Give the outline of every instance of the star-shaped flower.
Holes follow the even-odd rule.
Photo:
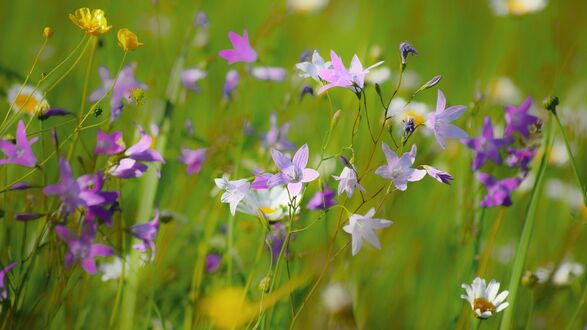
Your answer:
[[[426,175],[426,171],[418,169],[412,168],[416,155],[416,145],[414,144],[410,152],[404,154],[399,158],[396,153],[392,151],[386,143],[382,142],[382,148],[388,164],[383,165],[376,169],[375,174],[387,179],[391,179],[396,188],[402,191],[407,190],[407,182],[413,182],[421,180]]]
[[[133,245],[133,249],[134,248],[142,252],[147,251],[150,247],[151,251],[151,259],[153,259],[155,255],[155,245],[154,241],[156,237],[158,231],[159,225],[159,217],[160,213],[157,208],[154,218],[150,221],[146,223],[133,225],[130,229],[131,234],[143,242]]]
[[[301,62],[296,64],[296,68],[300,71],[299,76],[305,78],[311,77],[313,79],[320,82],[320,78],[319,73],[321,70],[330,69],[332,68],[332,64],[330,61],[326,62],[324,60],[319,53],[318,50],[314,50],[311,61],[307,61]]]
[[[483,166],[488,159],[493,160],[496,164],[500,164],[502,160],[500,155],[499,148],[505,145],[509,144],[513,141],[511,137],[502,139],[494,137],[493,126],[489,117],[485,117],[483,124],[482,133],[479,137],[462,140],[468,147],[476,151],[476,154],[472,166],[473,170],[477,170]]]
[[[229,203],[230,207],[230,212],[234,216],[238,205],[241,201],[246,195],[250,188],[250,184],[247,179],[232,180],[232,182],[225,177],[221,178],[216,178],[215,183],[218,188],[225,191],[221,197],[221,203]]]
[[[428,114],[426,122],[426,126],[433,131],[438,142],[443,149],[446,147],[445,138],[449,138],[462,139],[468,137],[467,133],[460,128],[450,123],[460,117],[465,112],[466,107],[461,105],[453,106],[446,108],[446,100],[444,95],[439,88],[437,101],[436,112]]]
[[[524,138],[529,139],[529,127],[534,124],[538,122],[539,118],[535,116],[528,114],[528,112],[532,104],[532,99],[533,98],[529,97],[520,105],[519,109],[513,106],[506,106],[506,115],[505,113],[506,128],[504,134],[507,136],[511,136],[516,131],[520,133]]]
[[[481,207],[486,208],[496,206],[509,206],[513,203],[509,194],[518,187],[523,180],[520,178],[509,178],[498,180],[489,174],[480,172],[477,175],[478,180],[487,188],[487,194],[480,203]]]
[[[344,65],[341,58],[331,49],[331,56],[332,68],[324,69],[320,69],[318,73],[320,78],[321,78],[327,82],[327,84],[321,87],[318,92],[319,94],[333,87],[341,87],[350,89],[357,93],[359,88],[363,88],[366,74],[373,68],[374,68],[384,63],[381,61],[365,69],[364,69],[356,53],[353,57],[349,69],[347,70]]]
[[[38,141],[39,137],[35,137],[29,140],[27,138],[24,122],[19,119],[16,135],[16,144],[14,144],[10,141],[0,140],[0,150],[8,157],[0,159],[0,165],[7,164],[16,164],[27,167],[32,167],[36,166],[36,158],[32,150],[32,144]]]
[[[234,32],[229,32],[229,38],[233,46],[233,49],[222,50],[219,52],[219,56],[227,60],[230,65],[236,62],[255,62],[257,58],[256,51],[252,48],[250,44],[247,30],[244,30],[242,37]]]
[[[181,153],[181,157],[180,155],[179,161],[183,163],[187,166],[186,173],[189,174],[197,173],[200,171],[206,155],[207,148],[191,149],[186,148],[182,148]]]
[[[498,294],[500,283],[492,279],[488,286],[485,280],[478,277],[477,276],[471,285],[466,284],[462,284],[462,288],[466,290],[466,295],[461,295],[461,298],[467,300],[470,304],[477,317],[481,319],[486,319],[490,317],[494,314],[503,310],[510,305],[508,302],[504,302],[510,292],[504,291]]]
[[[61,225],[57,225],[55,228],[57,235],[69,246],[65,256],[65,267],[69,268],[75,263],[79,263],[86,272],[90,274],[96,274],[96,266],[94,258],[100,256],[109,256],[113,255],[113,249],[108,246],[100,244],[92,244],[96,231],[96,224],[91,221],[85,220],[82,226],[82,232],[80,236],[75,235],[72,231],[65,226]]]
[[[276,165],[281,171],[269,178],[268,183],[269,187],[274,187],[280,185],[287,185],[289,191],[292,197],[299,195],[303,187],[303,183],[311,182],[319,177],[319,173],[315,170],[306,167],[308,160],[309,152],[307,144],[304,144],[295,154],[292,160],[279,151],[274,149],[272,151],[272,157]]]
[[[124,143],[122,139],[122,132],[120,131],[109,134],[98,129],[97,134],[97,141],[95,149],[95,154],[104,154],[111,155],[119,153],[124,151],[125,147]]]
[[[339,181],[338,191],[338,195],[339,195],[345,192],[348,198],[349,198],[353,195],[355,188],[359,188],[358,189],[363,192],[367,192],[358,182],[357,175],[355,169],[345,166],[339,176],[332,176],[335,180]]]
[[[380,243],[373,230],[378,230],[389,226],[394,222],[384,219],[373,218],[376,209],[372,208],[364,215],[352,214],[349,218],[349,223],[343,227],[344,231],[352,235],[352,254],[353,256],[357,254],[363,245],[363,240],[366,240],[379,250],[381,248]]]

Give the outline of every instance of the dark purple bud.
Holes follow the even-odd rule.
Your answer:
[[[35,220],[43,216],[43,214],[35,213],[19,213],[15,214],[15,220],[20,221],[26,222],[27,221]]]
[[[211,273],[215,272],[219,269],[221,262],[221,258],[222,258],[219,254],[211,253],[206,256],[206,265],[205,269],[207,273]]]
[[[303,87],[300,96],[300,100],[302,100],[306,94],[310,94],[308,95],[315,96],[314,91],[312,87],[308,85],[307,85]]]
[[[33,187],[31,184],[24,182],[20,182],[14,184],[5,190],[4,191],[23,190],[29,189]]]
[[[404,130],[404,135],[408,136],[412,134],[415,130],[415,125],[414,120],[413,118],[409,118],[408,121],[404,120],[401,122],[403,122]]]
[[[299,61],[300,62],[305,62],[310,60],[311,54],[312,53],[310,49],[306,49],[301,55]]]
[[[406,64],[407,62],[407,57],[410,53],[414,55],[416,55],[418,54],[416,50],[410,44],[406,42],[401,42],[400,45],[399,50],[400,48],[400,54],[402,62],[402,64]]]
[[[350,163],[346,158],[347,157],[341,156],[339,156],[339,159],[344,166],[352,169],[353,167]]]
[[[45,120],[51,117],[58,116],[64,116],[72,114],[72,113],[64,109],[57,108],[53,108],[45,111],[37,117],[40,120]]]

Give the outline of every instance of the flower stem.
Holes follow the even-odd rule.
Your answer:
[[[584,205],[587,206],[587,188],[584,184],[580,174],[573,154],[570,147],[566,133],[562,124],[558,116],[555,111],[554,115],[560,132],[563,138],[568,156],[571,161],[571,165],[578,185],[581,190]]]
[[[500,325],[500,329],[510,329],[512,326],[512,319],[515,312],[515,305],[520,282],[533,229],[535,221],[535,213],[539,197],[542,192],[544,175],[552,143],[553,129],[552,124],[549,123],[548,132],[545,139],[544,150],[540,163],[532,191],[526,210],[524,225],[519,242],[514,260],[508,289],[510,293],[508,301],[511,305],[504,310],[504,314]]]

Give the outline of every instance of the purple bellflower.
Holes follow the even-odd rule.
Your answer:
[[[538,117],[528,114],[528,112],[532,104],[532,99],[533,98],[529,97],[520,105],[519,109],[513,106],[506,106],[506,115],[505,113],[506,128],[504,134],[507,136],[511,136],[515,131],[519,132],[525,139],[529,138],[529,127],[539,121]]]
[[[222,258],[221,255],[215,253],[211,253],[206,256],[206,260],[205,271],[208,273],[213,273],[217,271],[220,267]]]
[[[446,147],[445,138],[463,139],[468,137],[467,133],[460,128],[450,123],[460,117],[465,112],[466,107],[461,105],[453,106],[446,108],[446,100],[444,95],[439,88],[437,101],[436,112],[428,114],[426,122],[426,126],[433,131],[438,142],[443,149]]]
[[[477,175],[478,180],[487,188],[487,194],[481,202],[480,205],[485,208],[502,205],[503,206],[510,206],[512,203],[510,193],[519,186],[522,181],[522,178],[507,178],[499,181],[492,176],[486,173],[479,172]]]
[[[431,166],[427,165],[422,165],[422,166],[426,171],[427,174],[433,178],[441,183],[443,183],[449,185],[451,184],[450,180],[454,180],[454,177],[450,174],[446,172],[442,171],[439,170]]]
[[[324,182],[323,191],[317,191],[313,197],[308,201],[307,208],[311,210],[320,210],[327,209],[336,204],[336,202],[334,198],[335,194],[335,190],[330,190]]]
[[[13,268],[15,267],[17,263],[13,262],[2,269],[0,271],[0,302],[6,300],[8,296],[8,291],[4,280],[7,272],[8,272]]]
[[[146,223],[141,224],[137,224],[130,227],[130,232],[134,236],[143,242],[133,245],[133,249],[134,248],[142,252],[146,252],[150,247],[151,251],[151,260],[153,260],[155,253],[155,238],[156,238],[159,226],[159,217],[160,213],[157,208],[154,218],[150,221]]]
[[[79,263],[84,271],[92,275],[96,273],[96,266],[94,258],[100,256],[105,257],[113,255],[113,249],[108,246],[100,244],[92,244],[96,231],[96,224],[91,221],[85,220],[82,226],[82,232],[80,236],[75,235],[70,229],[62,225],[58,225],[54,228],[57,234],[68,246],[68,250],[65,255],[65,267],[69,268],[75,263]]]
[[[345,166],[339,176],[332,176],[335,180],[339,181],[338,192],[338,196],[344,192],[345,192],[349,199],[353,194],[355,189],[356,188],[363,192],[367,192],[358,182],[357,175],[354,167],[352,168]]]
[[[252,48],[250,44],[247,30],[244,30],[242,37],[234,32],[229,32],[228,36],[232,44],[233,49],[222,50],[219,52],[219,56],[227,60],[228,64],[232,64],[236,62],[255,62],[257,58],[256,51]]]
[[[412,168],[416,155],[416,144],[412,145],[411,151],[403,154],[400,158],[395,152],[394,153],[386,143],[382,142],[382,148],[388,164],[383,165],[376,169],[375,174],[387,179],[391,179],[396,188],[402,191],[407,190],[407,182],[413,182],[421,180],[426,175],[426,171]]]
[[[124,151],[125,147],[124,143],[122,139],[122,132],[120,131],[109,134],[98,129],[97,134],[97,141],[95,149],[95,154],[104,154],[111,155],[119,153]]]
[[[207,76],[207,72],[198,68],[190,68],[182,71],[181,76],[181,80],[184,87],[189,90],[196,92],[200,90],[200,87],[197,82],[203,79]]]
[[[512,168],[517,167],[524,173],[524,177],[528,173],[529,169],[529,164],[535,156],[536,152],[536,148],[528,147],[530,148],[516,148],[508,147],[507,150],[508,155],[505,161],[506,165]]]
[[[318,92],[318,95],[329,89],[335,87],[339,87],[348,88],[357,93],[359,91],[357,87],[363,89],[365,77],[370,70],[384,63],[383,62],[379,62],[365,69],[363,67],[356,54],[352,58],[351,64],[348,70],[345,67],[341,59],[335,52],[331,50],[331,58],[332,68],[319,70],[319,76],[328,83],[321,87]]]
[[[237,88],[240,78],[240,76],[237,70],[231,70],[229,71],[228,71],[225,79],[225,83],[223,89],[223,95],[224,99],[228,100],[232,98],[232,95],[233,91]]]
[[[0,150],[8,157],[0,159],[0,165],[9,164],[16,164],[27,167],[32,167],[36,166],[36,158],[32,150],[32,144],[38,141],[39,137],[35,137],[29,140],[27,138],[24,122],[19,119],[16,135],[16,144],[5,140],[0,140]]]
[[[272,151],[272,157],[278,169],[282,170],[278,173],[273,175],[268,181],[268,185],[271,187],[282,185],[286,185],[292,197],[299,195],[303,187],[303,183],[311,182],[319,177],[319,173],[315,170],[306,167],[308,160],[309,152],[307,144],[304,144],[294,155],[293,159],[290,160],[288,157],[279,151],[274,149]]]
[[[493,126],[489,117],[485,117],[483,124],[482,134],[476,138],[471,138],[462,140],[468,147],[476,151],[476,154],[472,166],[473,170],[477,170],[483,166],[488,159],[493,160],[496,164],[500,164],[502,160],[500,155],[499,148],[513,142],[511,138],[507,138],[503,139],[494,137]]]
[[[276,149],[281,151],[288,150],[294,150],[297,148],[293,143],[286,139],[289,131],[290,125],[289,123],[285,123],[278,127],[277,121],[277,117],[275,113],[270,114],[270,129],[265,133],[261,133],[260,135],[264,147]]]
[[[201,170],[206,154],[207,148],[194,149],[182,148],[181,152],[181,156],[179,157],[179,161],[187,166],[186,171],[187,174],[192,174],[197,173]]]

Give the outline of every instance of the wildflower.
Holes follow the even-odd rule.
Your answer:
[[[478,180],[487,188],[487,194],[481,202],[480,206],[486,208],[500,205],[505,206],[510,206],[512,203],[510,193],[519,186],[522,181],[520,178],[508,178],[500,180],[499,181],[487,173],[478,172],[477,175]]]
[[[300,94],[300,100],[302,100],[303,99],[305,95],[309,95],[314,96],[314,90],[311,86],[307,85],[304,85]]]
[[[343,312],[352,310],[352,297],[348,290],[342,283],[338,282],[334,282],[327,285],[321,296],[323,305],[330,314],[338,314]]]
[[[287,140],[287,136],[289,131],[290,123],[285,123],[280,126],[277,125],[277,117],[275,113],[271,113],[270,118],[270,129],[265,133],[260,134],[264,148],[273,148],[279,150],[295,150],[296,146],[291,142]]]
[[[259,80],[266,81],[272,81],[279,82],[285,80],[287,73],[285,69],[280,67],[256,66],[251,71],[252,76]]]
[[[111,122],[115,121],[119,116],[124,105],[123,99],[130,103],[132,100],[132,90],[139,88],[143,90],[147,89],[146,85],[137,81],[134,74],[135,67],[132,64],[123,68],[118,75],[118,80],[114,78],[110,78],[109,70],[104,67],[99,67],[99,74],[103,83],[103,87],[93,91],[89,98],[89,102],[96,102],[99,100],[112,89],[110,99]],[[112,87],[115,80],[116,80],[116,84]]]
[[[319,53],[318,50],[314,50],[311,61],[304,61],[296,64],[296,68],[300,71],[299,76],[303,78],[307,78],[310,77],[316,81],[320,82],[320,78],[319,73],[321,70],[330,69],[332,68],[332,64],[330,61],[326,63]]]
[[[194,21],[194,25],[196,26],[200,26],[205,29],[208,29],[209,25],[208,17],[206,13],[202,11],[198,11],[196,15]]]
[[[7,101],[12,105],[19,111],[30,115],[34,115],[40,112],[44,111],[50,107],[47,101],[43,96],[42,92],[29,85],[24,86],[21,91],[21,85],[15,83],[7,92]]]
[[[391,78],[391,70],[387,67],[379,67],[370,71],[368,75],[365,77],[365,81],[372,84],[376,84],[380,85],[387,81]]]
[[[107,24],[107,20],[103,10],[99,9],[90,10],[89,8],[79,8],[73,14],[69,14],[70,20],[89,35],[95,36],[99,36],[104,33],[111,29],[112,26]]]
[[[159,162],[163,163],[165,162],[159,152],[155,150],[150,148],[152,144],[152,137],[139,126],[137,125],[138,130],[140,131],[141,137],[139,141],[135,144],[128,148],[124,153],[124,155],[131,159],[139,161],[152,162]]]
[[[6,286],[4,282],[4,279],[6,275],[11,269],[15,267],[17,263],[13,262],[2,269],[0,271],[0,302],[6,300],[8,296],[8,291]]]
[[[416,126],[413,118],[408,118],[407,122],[405,119],[402,121],[404,129],[403,130],[404,132],[404,136],[409,136],[415,132],[416,128]]]
[[[282,185],[287,185],[289,192],[292,197],[300,194],[304,183],[310,182],[318,178],[319,174],[315,169],[306,168],[308,160],[308,153],[309,153],[307,144],[304,144],[295,154],[292,160],[279,151],[275,149],[272,150],[272,157],[276,165],[281,171],[270,178],[267,184],[271,187]]]
[[[359,91],[357,87],[363,89],[365,77],[369,70],[382,64],[382,61],[375,64],[365,69],[363,69],[362,65],[356,54],[352,58],[351,64],[348,70],[345,67],[341,59],[335,52],[331,50],[332,69],[322,69],[318,72],[320,77],[328,83],[321,87],[318,92],[319,94],[333,87],[342,87],[351,89],[355,92]]]
[[[192,150],[193,149],[182,148],[181,153],[181,157],[180,155],[179,161],[187,165],[186,172],[188,174],[198,173],[201,170],[202,164],[205,158],[207,148],[203,148]]]
[[[422,167],[426,170],[427,174],[435,179],[440,182],[448,185],[452,184],[449,182],[455,178],[453,176],[446,172],[441,171],[431,166],[427,165],[422,165]]]
[[[236,88],[238,85],[240,78],[240,76],[237,70],[229,70],[226,76],[225,83],[223,89],[223,95],[225,99],[231,99],[232,93]]]
[[[315,195],[308,201],[307,208],[313,210],[317,210],[326,209],[336,204],[336,202],[334,199],[335,192],[329,189],[325,182],[323,186],[323,191],[317,191]]]
[[[264,173],[264,171],[260,169],[256,169],[258,170],[253,170],[253,174],[256,175],[252,183],[251,184],[251,189],[260,190],[269,189],[268,181],[270,177],[271,178],[272,174],[270,173]]]
[[[144,43],[138,41],[138,36],[127,28],[123,28],[118,30],[117,36],[119,45],[125,52],[132,51],[139,47],[144,45]]]
[[[444,95],[439,88],[437,101],[436,112],[428,114],[425,125],[433,131],[438,142],[443,149],[445,148],[445,139],[446,137],[450,138],[461,139],[468,137],[467,133],[458,127],[450,123],[460,117],[465,111],[467,107],[460,105],[446,108],[446,100]]]
[[[398,124],[402,124],[411,120],[413,121],[414,127],[425,124],[427,115],[428,115],[429,111],[428,105],[424,103],[418,102],[413,102],[407,103],[403,98],[399,97],[395,97],[389,104],[389,116],[393,118]]]
[[[416,144],[413,145],[410,152],[405,153],[399,158],[389,147],[386,143],[382,142],[382,148],[387,161],[387,165],[383,165],[376,169],[375,174],[387,179],[391,179],[396,188],[402,191],[407,190],[407,182],[413,182],[421,180],[426,175],[426,171],[412,168],[416,155]]]
[[[15,164],[27,167],[32,167],[36,166],[36,158],[32,150],[32,145],[40,139],[36,136],[28,141],[23,120],[19,120],[16,133],[16,143],[14,144],[10,141],[0,140],[0,150],[8,157],[0,159],[0,165],[7,164]]]
[[[40,120],[46,120],[51,117],[56,117],[64,116],[72,114],[72,113],[64,109],[56,108],[50,108],[52,109],[47,109],[38,114],[37,118]]]
[[[221,263],[222,258],[221,255],[215,253],[211,253],[206,256],[206,260],[205,271],[208,273],[212,273],[216,272],[219,268]]]
[[[207,72],[198,68],[191,68],[189,69],[185,69],[181,74],[181,79],[183,86],[187,89],[195,92],[199,91],[200,87],[197,83],[199,80],[203,79],[207,76]]]
[[[417,51],[410,44],[406,42],[401,42],[399,47],[401,60],[402,64],[406,65],[407,61],[407,57],[409,54],[418,55]]]
[[[148,168],[148,166],[137,161],[133,159],[128,158],[124,158],[119,161],[119,163],[111,167],[108,172],[112,176],[125,179],[132,178],[136,178],[141,176]]]
[[[214,327],[221,329],[231,329],[240,328],[245,325],[256,315],[258,308],[258,304],[251,303],[246,297],[246,291],[241,288],[233,287],[228,287],[213,293],[202,301],[200,305],[203,313],[211,319]]]
[[[73,233],[70,229],[63,225],[58,225],[54,228],[57,234],[68,246],[68,250],[65,255],[65,267],[69,268],[75,263],[79,263],[86,273],[92,274],[92,275],[96,273],[96,265],[94,259],[96,257],[101,256],[105,257],[113,255],[113,249],[108,246],[100,244],[92,244],[96,231],[96,224],[86,220],[82,226],[82,232],[79,237]]]
[[[95,149],[95,154],[104,154],[111,155],[119,153],[124,151],[125,147],[124,143],[122,139],[122,132],[120,131],[109,134],[98,129],[97,134],[97,141]]]
[[[270,234],[268,234],[266,238],[266,242],[268,242],[268,247],[271,253],[273,265],[276,263],[283,248],[287,234],[287,231],[285,227],[282,223],[277,222],[271,225],[271,230]],[[287,258],[289,252],[286,246],[286,250],[284,250],[283,256]]]
[[[499,148],[512,142],[511,138],[500,139],[494,137],[493,126],[489,117],[485,117],[482,130],[482,134],[479,137],[475,138],[464,139],[463,142],[470,148],[476,151],[476,154],[472,166],[473,170],[476,170],[482,167],[485,162],[489,159],[493,160],[496,164],[500,164],[502,159],[499,152]]]
[[[514,15],[519,16],[537,12],[545,8],[547,4],[547,0],[489,0],[489,3],[494,12],[497,16]]]
[[[102,274],[101,280],[105,282],[111,280],[115,280],[119,278],[123,273],[123,260],[121,257],[115,256],[113,261],[108,263],[106,262],[98,265],[98,272]],[[124,261],[127,265],[126,271],[125,272],[125,276],[128,271],[129,257],[128,259],[128,255],[125,261]]]
[[[154,218],[150,221],[146,223],[141,224],[137,224],[130,227],[130,233],[138,239],[143,241],[137,244],[133,245],[133,248],[142,252],[144,252],[151,248],[151,260],[153,260],[155,255],[155,245],[154,241],[156,237],[158,231],[159,225],[159,217],[160,213],[157,208]]]
[[[520,105],[519,109],[513,106],[506,106],[506,111],[505,118],[506,124],[505,135],[510,136],[516,131],[521,134],[524,138],[528,139],[530,134],[529,127],[539,121],[538,117],[528,114],[528,112],[532,104],[532,99],[533,98],[529,97]]]
[[[261,217],[269,221],[276,221],[284,217],[289,215],[290,204],[289,193],[283,186],[277,186],[272,188],[259,190],[253,189],[249,190],[239,204],[238,203],[237,211],[257,217]],[[294,207],[296,207],[296,213],[300,211],[297,206],[300,202],[298,198]]]
[[[46,39],[50,39],[54,35],[54,31],[52,27],[48,26],[45,26],[43,30],[43,37]]]
[[[221,178],[216,178],[215,181],[216,186],[220,189],[225,190],[225,191],[221,197],[221,203],[229,203],[230,207],[231,214],[235,215],[237,207],[241,201],[246,195],[249,190],[250,184],[247,179],[234,180],[230,181],[225,177]]]
[[[255,62],[257,58],[256,51],[252,48],[250,44],[247,30],[244,30],[242,37],[234,32],[229,32],[229,38],[232,44],[233,49],[222,50],[219,52],[219,56],[227,60],[230,65],[236,62]]]
[[[462,288],[466,290],[466,295],[461,295],[461,298],[467,300],[470,304],[477,317],[481,319],[486,319],[490,317],[495,313],[497,313],[505,309],[509,304],[508,302],[504,302],[509,293],[507,290],[502,292],[498,295],[500,283],[493,280],[487,286],[485,280],[478,277],[476,277],[471,285],[466,284],[462,284]]]
[[[556,271],[552,276],[552,280],[553,284],[557,286],[561,286],[570,285],[573,280],[581,276],[584,272],[584,266],[578,262],[565,261],[560,265]]]
[[[517,167],[525,174],[527,174],[529,170],[528,166],[534,157],[536,152],[536,148],[516,148],[508,147],[507,152],[508,156],[505,160],[506,165],[513,168]]]
[[[381,248],[380,243],[373,230],[377,230],[388,227],[394,222],[384,219],[373,218],[376,209],[372,208],[364,215],[356,214],[352,214],[349,219],[349,223],[343,227],[344,231],[352,235],[352,254],[353,256],[357,254],[361,248],[364,240],[366,240],[379,250]]]
[[[345,192],[348,198],[352,196],[355,188],[359,188],[358,189],[363,192],[367,192],[358,182],[356,171],[354,166],[348,164],[351,166],[345,166],[339,176],[332,176],[335,180],[339,181],[338,192],[338,196]]]

